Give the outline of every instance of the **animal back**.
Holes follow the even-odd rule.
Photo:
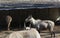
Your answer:
[[[6,22],[8,23],[12,21],[12,17],[10,16],[6,16]]]

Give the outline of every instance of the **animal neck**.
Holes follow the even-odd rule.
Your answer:
[[[34,24],[35,24],[35,19],[33,17],[31,23]]]

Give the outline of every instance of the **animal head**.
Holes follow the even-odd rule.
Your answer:
[[[28,16],[25,20],[25,22],[29,22],[32,21],[32,17],[33,18],[31,14],[30,16]]]
[[[56,21],[60,20],[60,18],[59,16],[56,20]]]

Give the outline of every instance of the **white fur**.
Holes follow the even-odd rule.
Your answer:
[[[29,30],[30,28],[31,27],[26,27],[26,30]]]
[[[26,30],[14,32],[7,36],[6,38],[41,38],[41,37],[37,30],[35,29],[29,29],[31,30]]]
[[[59,16],[56,20],[56,21],[60,20],[60,18]]]
[[[49,20],[43,20],[43,22],[48,22],[51,29],[50,28],[50,32],[51,30],[52,32],[55,25],[53,21]]]
[[[54,25],[55,25],[53,21],[47,20],[45,20],[35,19],[31,16],[29,20],[28,18],[30,17],[26,18],[26,21],[29,21],[31,24],[36,25],[42,25],[46,28],[49,26],[51,33],[53,31]]]

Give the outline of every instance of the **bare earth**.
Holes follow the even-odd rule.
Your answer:
[[[8,35],[13,32],[16,32],[14,31],[10,30],[12,31],[0,31],[0,38],[4,38]],[[41,37],[44,38],[51,38],[50,34],[48,30],[44,30],[44,32],[43,30],[41,34],[40,32]],[[60,38],[60,26],[55,26],[54,30],[56,37],[54,38]]]

